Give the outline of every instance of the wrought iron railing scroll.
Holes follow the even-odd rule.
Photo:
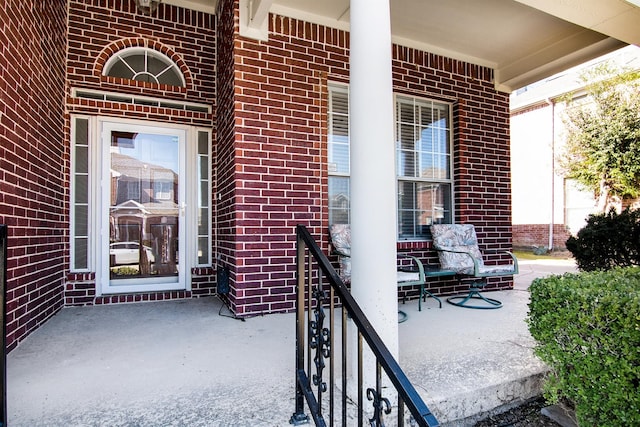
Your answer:
[[[385,417],[393,417],[388,424],[401,427],[407,422],[404,409],[408,408],[411,425],[434,427],[440,425],[410,382],[378,334],[374,329],[327,258],[305,227],[297,225],[297,269],[295,401],[295,410],[289,422],[295,425],[309,423],[309,416],[305,412],[305,405],[316,426],[346,426],[355,424],[359,426],[384,427]],[[364,385],[363,346],[365,342],[375,359],[375,384]],[[350,322],[357,330],[357,343],[354,350],[348,347],[348,326]],[[350,385],[347,367],[350,363],[357,365],[356,385]],[[396,393],[391,393],[383,385],[383,370]],[[340,311],[341,333],[336,335],[336,311]],[[348,395],[347,390],[355,390],[357,397],[355,403]],[[392,405],[389,394],[397,395],[397,406]],[[340,387],[336,383],[336,375],[341,375]],[[349,360],[355,352],[356,362]],[[335,400],[339,398],[340,402],[336,407]]]

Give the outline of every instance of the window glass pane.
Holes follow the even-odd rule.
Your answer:
[[[88,146],[88,120],[86,119],[77,118],[74,122],[75,122],[75,144],[78,146]]]
[[[345,138],[344,142],[340,142],[336,143],[335,141],[330,145],[330,149],[328,154],[329,158],[329,171],[332,172],[345,173],[349,173],[349,155],[350,157],[348,141]]]
[[[203,265],[209,263],[209,252],[210,250],[208,244],[210,240],[206,237],[198,237],[198,264]]]
[[[349,128],[348,105],[348,92],[336,89],[330,91],[330,96],[328,142],[328,169],[330,173],[349,174]]]
[[[199,203],[201,207],[208,207],[209,196],[208,191],[208,185],[206,185],[206,181],[200,185],[200,188]]]
[[[345,224],[350,223],[350,198],[349,177],[332,177],[330,176],[328,180],[329,208],[329,224]]]
[[[349,111],[348,104],[348,92],[344,88],[340,89],[336,89],[332,90],[330,94],[330,101],[331,103],[330,108],[331,112],[337,114],[348,115]]]
[[[183,86],[182,79],[179,73],[176,69],[177,68],[171,67],[161,74],[157,76],[159,83],[164,84],[181,87]]]
[[[78,205],[75,207],[74,224],[74,228],[76,236],[88,236],[88,206]]]
[[[152,55],[148,54],[147,57],[147,67],[146,71],[154,75],[157,75],[161,73],[166,69],[169,64],[164,63],[161,59],[157,58]]]
[[[118,77],[128,79],[133,79],[134,73],[126,64],[126,63],[119,59],[119,60],[112,65],[107,75],[114,77]]]
[[[134,52],[128,53],[121,55],[121,59],[128,64],[129,68],[130,67],[137,72],[146,70],[145,63],[146,56],[145,51],[139,51],[138,53]]]
[[[135,75],[134,80],[143,82],[152,83],[159,83],[159,81],[152,75],[148,73],[144,72],[140,72]],[[143,101],[138,101],[138,103],[143,104]],[[152,105],[150,104],[145,104],[148,105]]]
[[[209,151],[209,134],[206,132],[198,132],[198,154],[208,155]]]
[[[415,238],[429,236],[429,226],[433,224],[447,223],[451,223],[451,189],[450,184],[428,183],[404,181],[398,182],[398,227],[401,238]]]
[[[450,165],[448,117],[446,106],[437,105],[430,103],[420,107],[421,113],[420,148],[420,172],[418,176],[425,178],[438,179],[449,179],[450,175]]]
[[[88,148],[86,145],[82,146],[77,145],[75,149],[75,169],[76,173],[88,173]]]
[[[208,171],[209,167],[208,157],[206,156],[200,156],[199,163],[199,174],[201,178],[201,180],[203,176],[205,180],[208,175]]]
[[[334,138],[336,140],[344,142],[348,141],[348,131],[349,133],[348,124],[348,117],[347,115],[334,112],[331,118],[331,134]]]
[[[84,204],[88,203],[88,175],[79,175],[79,174],[75,176],[75,192],[74,190],[75,202],[77,204]]]
[[[414,126],[410,124],[404,124],[400,123],[397,127],[398,133],[398,148],[397,159],[398,163],[397,168],[397,173],[401,176],[407,176],[412,177],[416,176],[416,156],[415,147]]]
[[[209,212],[208,208],[200,208],[198,214],[198,234],[206,237],[208,235],[209,229],[208,223],[209,219]]]
[[[448,106],[438,105],[428,101],[422,101],[398,97],[396,130],[397,134],[397,172],[400,177],[418,177],[428,179],[450,179],[450,165],[448,117]]]
[[[398,115],[398,120],[400,123],[404,123],[412,125],[412,127],[415,122],[414,115],[414,110],[413,101],[414,100],[400,97],[398,99],[397,111]]]
[[[79,270],[87,268],[88,264],[88,239],[83,237],[81,238],[74,238],[74,269]]]

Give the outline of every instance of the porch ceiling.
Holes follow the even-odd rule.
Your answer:
[[[629,44],[640,45],[640,7],[627,0],[411,0],[391,0],[392,34],[395,43],[494,68],[497,89],[509,92]],[[349,0],[252,0],[253,12],[261,11],[260,16],[266,16],[264,10],[342,29],[349,29]],[[168,3],[214,12],[217,0],[163,0]]]

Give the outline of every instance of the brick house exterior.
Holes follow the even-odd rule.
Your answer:
[[[327,237],[326,169],[327,85],[329,81],[348,82],[349,36],[346,32],[285,17],[271,15],[269,22],[270,41],[262,42],[238,37],[233,52],[234,85],[218,79],[220,87],[235,87],[235,100],[220,99],[218,111],[234,112],[235,129],[219,137],[218,152],[235,150],[235,178],[219,176],[223,194],[234,193],[236,205],[223,207],[235,213],[235,226],[219,227],[220,241],[234,241],[233,247],[223,248],[225,261],[231,268],[235,290],[232,294],[232,306],[236,313],[246,315],[294,309],[295,256],[294,225],[303,222],[320,241],[323,248],[328,248]],[[394,91],[455,103],[454,119],[455,197],[456,221],[475,223],[484,244],[497,249],[511,249],[509,122],[509,95],[495,91],[490,69],[395,45],[393,49]],[[398,249],[416,254],[426,261],[437,263],[429,241],[398,243]],[[218,25],[222,27],[232,13],[238,17],[237,4],[227,1],[223,3]],[[440,293],[455,293],[456,282],[433,283],[434,291]],[[495,282],[495,287],[508,288],[511,281]],[[219,113],[218,124],[222,130],[224,119]],[[233,103],[234,108],[228,108],[226,102]],[[235,148],[226,148],[232,142]]]
[[[0,19],[3,24],[0,34],[3,48],[0,52],[0,220],[9,227],[6,306],[7,344],[10,348],[63,307],[64,281],[68,222],[65,170],[68,154],[65,144],[65,108],[64,104],[66,37],[66,2],[43,2],[34,7],[33,2],[9,1],[0,6]]]
[[[269,15],[269,41],[252,40],[239,35],[239,6],[236,0],[220,0],[216,16],[162,3],[154,16],[139,15],[132,0],[84,0],[54,1],[31,7],[17,0],[10,0],[0,7],[1,20],[12,24],[0,32],[9,49],[1,51],[2,93],[0,167],[0,222],[10,226],[7,335],[10,349],[63,306],[134,302],[213,295],[216,291],[216,272],[228,267],[231,289],[225,299],[238,317],[293,310],[295,283],[295,225],[305,224],[328,252],[327,141],[328,83],[349,83],[349,33],[279,15]],[[99,295],[94,271],[75,273],[70,266],[71,119],[78,115],[134,119],[202,127],[212,130],[212,266],[191,267],[191,290]],[[511,205],[508,94],[495,90],[492,69],[394,44],[392,69],[394,92],[453,104],[454,144],[454,198],[455,222],[475,224],[482,246],[506,250],[511,249]],[[181,88],[103,76],[102,69],[111,55],[121,49],[136,46],[150,47],[173,59],[185,76],[186,86]],[[78,97],[76,89],[143,96],[211,106],[211,113]],[[438,263],[429,240],[398,242],[398,250],[420,256],[426,263]],[[432,292],[446,294],[458,292],[456,281],[433,281]],[[512,280],[496,278],[490,284],[495,289],[511,288]]]

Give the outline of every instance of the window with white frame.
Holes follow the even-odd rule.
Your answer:
[[[207,265],[211,265],[212,259],[211,249],[212,247],[211,227],[212,211],[211,188],[211,132],[204,130],[197,130],[197,178],[197,264],[201,266]]]
[[[328,186],[329,208],[329,224],[350,223],[350,184],[349,180],[350,168],[349,159],[350,155],[349,140],[349,113],[348,90],[347,86],[330,86],[329,91],[328,126]]]
[[[453,191],[451,109],[449,104],[421,98],[397,95],[395,101],[395,129],[398,225],[398,238],[402,240],[428,238],[431,223],[452,223],[452,195]],[[347,86],[329,85],[328,127],[328,175],[329,223],[350,223],[349,164],[349,113],[348,90]]]
[[[71,198],[70,209],[72,237],[70,242],[71,270],[76,271],[87,271],[89,267],[89,245],[90,225],[89,221],[90,205],[90,180],[89,167],[90,163],[89,140],[90,130],[88,117],[74,117],[72,123],[72,138],[73,144],[71,154],[72,173],[71,180]]]
[[[121,50],[112,55],[105,65],[103,72],[105,76],[117,77],[144,82],[160,84],[166,84],[181,87],[185,86],[185,80],[183,75],[177,64],[168,57],[160,52],[149,48],[139,47],[130,47]]]
[[[451,223],[452,219],[451,124],[450,105],[413,97],[397,96],[395,104],[396,108],[395,128],[396,136],[396,163],[398,207],[398,233],[400,239],[411,239],[429,236],[429,225],[440,223]]]

